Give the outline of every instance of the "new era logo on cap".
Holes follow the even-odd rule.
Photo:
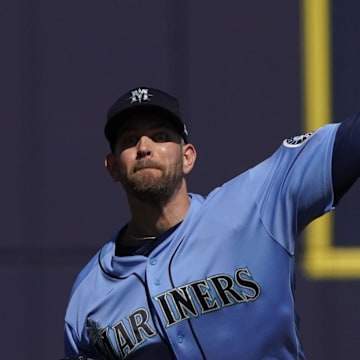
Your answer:
[[[186,127],[181,118],[178,100],[174,97],[167,93],[157,89],[148,87],[137,87],[121,96],[110,108],[108,112],[107,120],[104,131],[106,137],[112,146],[118,130],[123,121],[127,119],[130,114],[141,109],[143,111],[155,111],[158,113],[165,119],[172,123],[186,142],[188,142],[188,133]]]

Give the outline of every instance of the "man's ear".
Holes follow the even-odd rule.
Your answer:
[[[109,153],[105,158],[105,166],[108,172],[114,181],[117,182],[120,180],[119,175],[119,169],[118,164],[117,164],[115,155],[113,153]]]
[[[195,147],[191,144],[184,144],[183,147],[183,171],[185,175],[189,174],[191,171],[195,163],[196,159],[196,151]]]

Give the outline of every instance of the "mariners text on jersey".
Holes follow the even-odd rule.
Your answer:
[[[260,286],[252,279],[249,270],[245,268],[236,270],[233,276],[225,274],[215,275],[168,291],[155,297],[160,306],[162,315],[168,327],[177,323],[192,317],[197,317],[212,311],[217,311],[223,307],[256,300],[260,294]],[[89,318],[88,321],[88,330],[94,346],[97,350],[102,360],[111,359],[118,359],[117,354],[120,354],[121,359],[125,358],[141,344],[148,339],[156,335],[156,328],[153,328],[149,322],[151,316],[148,309],[139,308],[115,324],[101,328]],[[117,349],[113,349],[111,344],[110,331],[116,339]]]

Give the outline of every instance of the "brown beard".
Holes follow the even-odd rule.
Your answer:
[[[149,159],[144,159],[135,165],[131,172],[122,176],[122,181],[124,188],[140,200],[151,203],[163,203],[168,201],[180,187],[183,179],[182,162],[181,154],[180,153],[178,160],[168,168],[165,167],[161,164]],[[156,173],[146,171],[140,171],[147,168],[156,169]]]

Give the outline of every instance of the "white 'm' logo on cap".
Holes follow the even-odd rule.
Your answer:
[[[150,101],[150,96],[154,96],[153,95],[149,93],[149,89],[145,89],[139,88],[138,89],[131,91],[131,95],[130,100],[131,98],[131,103],[139,102],[140,103],[143,101]]]

